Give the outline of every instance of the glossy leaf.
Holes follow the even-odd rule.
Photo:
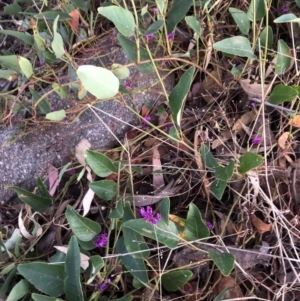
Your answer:
[[[131,62],[137,62],[137,48],[136,43],[128,39],[124,36],[120,35],[117,36],[118,40],[123,50]],[[140,64],[135,66],[136,69],[143,73],[151,73],[154,69],[152,63],[143,63],[145,64]],[[140,60],[142,61],[146,60],[150,60],[150,57],[146,49],[140,46],[139,50],[140,52]]]
[[[162,27],[164,23],[163,20],[158,20],[156,21],[148,27],[148,28],[144,34],[144,35],[157,33]]]
[[[189,16],[185,17],[185,20],[189,27],[191,27],[198,36],[201,36],[202,32],[201,28],[201,24],[200,23],[195,16]]]
[[[254,22],[259,21],[266,15],[266,11],[265,2],[264,0],[251,0],[247,13],[247,15],[250,21]]]
[[[22,279],[13,287],[8,296],[6,300],[7,301],[16,301],[20,299],[24,296],[29,292],[29,284],[26,280]]]
[[[230,163],[226,166],[217,166],[215,169],[215,177],[220,180],[227,181],[232,177],[234,169],[234,161],[232,160],[230,160]]]
[[[279,41],[278,39],[277,50],[277,56],[275,68],[275,74],[280,75],[285,73],[290,67],[292,58],[291,55],[291,51],[288,45],[281,39]]]
[[[191,85],[192,83],[195,70],[195,67],[190,67],[181,77],[179,81],[175,87],[174,87],[169,96],[169,104],[174,122],[176,123],[176,125],[180,127],[182,111],[187,95],[190,90]]]
[[[68,205],[65,214],[71,229],[78,239],[84,242],[88,242],[92,240],[97,234],[101,232],[101,227],[98,223],[91,220],[87,218],[81,216],[76,212],[74,208]]]
[[[44,293],[54,297],[58,297],[64,293],[64,284],[65,274],[63,265],[51,264],[40,262],[31,262],[33,263],[20,264],[17,269],[19,273],[39,290]]]
[[[148,283],[148,270],[145,265],[143,259],[141,259],[135,258],[130,255],[129,255],[124,242],[124,236],[120,237],[116,244],[116,250],[118,254],[123,254],[123,255],[119,257],[119,258],[128,271],[141,282],[145,285]]]
[[[105,99],[114,97],[118,93],[119,87],[119,79],[115,76],[113,72],[105,68],[92,65],[82,65],[77,69],[77,74],[84,88],[98,99]]]
[[[57,111],[51,112],[47,114],[46,114],[45,118],[52,121],[61,121],[66,117],[66,113],[65,110],[61,110]]]
[[[227,185],[227,181],[219,180],[220,179],[215,179],[211,184],[211,190],[212,192],[218,200],[222,200],[221,199],[223,195]]]
[[[185,226],[184,230],[186,238],[186,239],[190,241],[199,239],[208,238],[210,233],[207,227],[203,221],[202,218],[201,214],[198,208],[195,204],[191,203],[189,206],[189,208],[186,221],[185,222]]]
[[[42,212],[51,205],[52,205],[52,199],[47,197],[41,197],[34,194],[30,192],[15,186],[10,187],[18,194],[19,199],[30,206],[33,210],[37,211]]]
[[[174,292],[178,290],[184,286],[191,278],[193,275],[193,273],[189,270],[176,270],[178,271],[174,271],[168,272],[162,275],[162,284],[164,288],[165,289],[170,292]]]
[[[230,7],[229,10],[232,16],[240,31],[245,35],[247,35],[249,31],[250,27],[250,22],[246,13],[236,8]]]
[[[10,30],[0,30],[0,34],[9,35],[14,37],[18,39],[18,40],[23,42],[31,46],[33,45],[34,41],[34,39],[30,34],[16,31]]]
[[[130,255],[132,256],[132,257],[141,259],[149,257],[150,253],[147,244],[146,244],[142,235],[136,231],[135,231],[130,228],[123,227],[123,231],[124,241],[126,248],[129,253],[135,253]],[[134,220],[135,222],[135,218],[131,210],[131,205],[127,202],[126,201],[124,208],[124,215],[122,221],[123,225],[126,221]]]
[[[89,187],[94,191],[96,195],[104,200],[109,201],[116,195],[117,191],[117,185],[114,181],[110,180],[102,180],[100,181],[96,181],[89,184]]]
[[[193,0],[177,0],[175,1],[171,1],[173,2],[171,8],[168,12],[167,17],[167,29],[168,33],[170,33],[174,31],[176,26],[186,15],[190,8],[193,3]]]
[[[246,37],[240,36],[237,36],[233,37],[227,38],[215,43],[213,46],[213,48],[219,51],[226,53],[243,57],[246,57],[253,60],[257,58],[254,54],[249,41]]]
[[[57,31],[57,25],[59,17],[60,16],[57,16],[53,23],[53,40],[51,43],[52,50],[54,51],[56,58],[60,59],[64,54],[65,52],[64,45],[62,37]]]
[[[210,150],[208,148],[204,143],[202,143],[200,148],[200,152],[203,163],[205,166],[207,168],[215,170],[219,165],[217,161],[214,157]]]
[[[100,177],[106,177],[111,174],[117,172],[117,168],[107,156],[98,152],[92,151],[85,151],[84,155],[87,163],[95,173],[97,175]]]
[[[239,172],[241,173],[245,173],[259,166],[263,163],[263,157],[259,155],[255,154],[251,152],[245,152],[240,158],[240,163]]]
[[[148,222],[143,219],[132,220],[126,221],[123,225],[124,228],[129,228],[139,233],[144,236],[151,238],[165,245],[171,249],[175,248],[178,244],[178,232],[176,227],[173,222],[169,222],[169,226],[162,221],[161,221],[155,226]]]
[[[119,32],[125,36],[131,36],[134,34],[135,30],[135,21],[132,13],[127,9],[118,6],[110,5],[111,6],[103,7],[99,7],[98,9],[98,13],[104,16],[108,19],[114,23]]]
[[[218,268],[222,274],[222,275],[226,276],[230,275],[231,272],[234,267],[234,260],[235,262],[234,256],[230,253],[222,253],[213,251],[209,251],[209,255],[212,259],[214,263]]]
[[[268,98],[268,102],[272,104],[279,105],[285,102],[289,102],[295,100],[295,99],[298,95],[298,91],[294,88],[290,86],[288,86],[281,84],[277,84],[279,85],[276,85],[271,93],[270,97]]]
[[[80,253],[78,243],[76,237],[72,236],[69,242],[68,247],[65,263],[65,280],[64,282],[65,292],[68,299],[74,301],[83,301],[84,299],[82,291],[80,275]]]

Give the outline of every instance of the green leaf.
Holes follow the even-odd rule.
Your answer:
[[[54,51],[56,58],[60,59],[64,54],[65,53],[63,41],[62,37],[57,31],[57,25],[59,17],[60,16],[57,16],[54,21],[53,26],[53,40],[51,43],[52,50]]]
[[[190,67],[181,77],[177,85],[174,87],[169,96],[169,104],[173,119],[176,124],[176,125],[180,127],[181,120],[182,110],[183,109],[185,100],[190,89],[192,83],[195,70],[195,67]]]
[[[250,22],[246,13],[245,13],[239,9],[231,7],[228,9],[232,16],[240,31],[245,35],[247,35],[249,31],[250,27]]]
[[[249,6],[247,14],[249,20],[253,22],[254,22],[261,20],[266,14],[265,0],[251,0],[250,6]]]
[[[214,157],[210,150],[208,148],[203,142],[200,147],[200,152],[203,163],[205,166],[207,168],[215,170],[219,165],[217,161]]]
[[[85,89],[93,95],[99,99],[105,99],[114,97],[118,93],[119,87],[119,79],[115,76],[113,72],[109,70],[104,68],[91,65],[82,65],[77,69],[77,74]]]
[[[82,0],[71,0],[71,2],[76,8],[80,8],[81,9],[87,13],[90,8],[90,0],[86,1]]]
[[[197,35],[201,36],[202,32],[201,28],[201,24],[200,23],[195,16],[188,16],[184,18],[186,19],[185,20],[189,27],[193,29],[193,30]]]
[[[30,206],[33,210],[37,211],[42,212],[51,205],[52,205],[52,199],[38,196],[30,192],[15,186],[13,186],[9,188],[12,188],[18,195],[19,199]]]
[[[28,59],[21,56],[18,56],[18,59],[20,68],[24,74],[28,79],[32,76],[33,72],[32,64],[31,63]]]
[[[57,83],[54,83],[53,82],[52,87],[57,94],[63,99],[67,97],[69,93],[69,88],[66,86],[62,86]]]
[[[174,271],[168,272],[162,275],[162,284],[164,288],[165,289],[170,292],[174,292],[178,290],[184,286],[191,278],[193,275],[193,273],[189,270],[177,270],[179,271]]]
[[[68,299],[74,301],[83,301],[84,299],[82,291],[80,276],[80,252],[77,240],[75,236],[72,236],[69,242],[65,263],[65,280],[64,282],[65,292]]]
[[[18,57],[15,55],[3,55],[5,56],[0,56],[0,63],[2,66],[4,68],[13,70],[17,72],[20,72],[20,68],[18,60]]]
[[[13,15],[15,16],[19,14],[22,10],[21,6],[16,2],[14,3],[13,3],[9,5],[5,5],[4,8],[4,13],[7,15]]]
[[[103,180],[99,181],[96,181],[89,184],[89,188],[90,188],[94,191],[96,195],[104,200],[109,201],[116,195],[117,191],[117,185],[114,181],[110,180]]]
[[[160,204],[160,207],[159,207],[162,220],[166,225],[169,225],[169,221],[170,205],[170,201],[169,197],[167,197],[163,199]]]
[[[174,31],[176,26],[186,15],[190,8],[193,3],[193,0],[175,0],[177,1],[173,1],[172,6],[167,15],[167,29],[168,33],[170,33]]]
[[[81,216],[76,212],[74,208],[68,205],[65,214],[71,229],[78,239],[84,242],[88,242],[92,240],[97,234],[101,232],[101,226],[97,223],[87,218]]]
[[[164,23],[164,21],[162,20],[158,20],[156,21],[148,27],[148,28],[144,34],[144,35],[153,34],[159,31],[160,30]]]
[[[45,98],[40,101],[39,101],[41,97],[36,91],[30,88],[29,89],[32,96],[32,98],[35,104],[38,100],[39,102],[38,107],[40,111],[39,113],[46,115],[47,114],[51,112],[51,107],[49,103],[47,102],[46,98]]]
[[[218,268],[222,274],[222,275],[226,276],[230,275],[231,272],[234,267],[234,256],[230,253],[222,253],[213,251],[209,251],[209,255],[212,259],[214,263]]]
[[[111,21],[112,21],[117,28],[119,32],[125,36],[131,36],[134,34],[135,30],[135,21],[132,13],[128,10],[124,8],[112,5],[105,7],[99,7],[98,9],[98,13],[104,16]]]
[[[60,21],[65,21],[72,18],[69,14],[65,13],[66,12],[51,10],[53,11],[45,11],[40,14],[33,14],[35,19],[44,19],[44,18],[48,20],[56,20],[54,19],[59,18]]]
[[[231,159],[230,163],[226,166],[225,167],[219,166],[218,165],[215,169],[215,175],[216,179],[222,180],[224,181],[228,181],[232,177],[234,169],[234,161]]]
[[[296,15],[295,15],[291,13],[287,14],[282,15],[274,20],[273,22],[276,23],[284,23],[291,22],[295,20],[297,20],[297,19]]]
[[[291,86],[287,86],[282,84],[279,84],[275,86],[271,93],[271,94],[268,99],[268,102],[272,104],[279,105],[285,102],[289,102],[295,100],[295,99],[298,95],[298,91],[292,87]]]
[[[245,37],[241,36],[234,36],[236,37],[227,38],[215,43],[213,46],[214,49],[230,54],[239,56],[243,57],[247,57],[253,60],[257,58],[254,54],[251,47],[249,40]]]
[[[65,300],[55,297],[51,297],[44,295],[42,295],[34,293],[32,295],[32,299],[35,301],[63,301]]]
[[[268,49],[272,49],[273,41],[273,31],[271,26],[269,26],[264,28],[260,35],[260,44],[261,48],[263,49],[267,48]],[[257,45],[257,50],[259,50],[258,47],[259,45]]]
[[[137,48],[136,43],[132,41],[121,35],[118,35],[118,40],[123,50],[131,62],[137,62]],[[154,69],[152,63],[143,63],[145,64],[140,64],[135,66],[136,69],[143,73],[151,73]],[[146,60],[150,60],[150,57],[146,49],[140,46],[139,48],[140,54],[140,60],[142,61]]]
[[[231,288],[227,288],[225,289],[215,297],[213,301],[221,301],[225,299],[223,298],[225,298],[227,294],[230,289]]]
[[[201,214],[198,208],[195,204],[191,203],[189,206],[189,209],[185,225],[184,231],[186,235],[186,239],[190,241],[199,239],[208,238],[210,233],[207,227],[203,221],[202,218]]]
[[[124,241],[127,251],[131,254],[132,257],[141,259],[149,257],[150,253],[147,244],[146,244],[142,235],[136,231],[132,230],[133,229],[123,227],[123,231]],[[125,204],[124,211],[124,215],[122,221],[123,225],[126,221],[132,220],[136,220],[131,210],[131,206],[130,203],[126,202]],[[134,254],[132,254],[134,252],[138,252]]]
[[[111,219],[115,219],[122,218],[124,213],[123,202],[123,201],[120,197],[120,200],[119,198],[116,204],[116,208],[110,213],[108,217]]]
[[[215,179],[211,184],[211,190],[212,192],[218,200],[222,200],[221,199],[224,193],[225,189],[227,185],[227,181],[219,180],[220,179]]]
[[[57,297],[64,293],[64,284],[65,274],[63,265],[51,264],[40,262],[31,262],[33,263],[20,264],[17,269],[19,273],[39,290],[44,293],[54,297]]]
[[[88,281],[88,284],[91,283],[100,271],[103,266],[104,266],[104,262],[102,258],[98,255],[95,255],[90,257],[90,261],[93,267],[93,271],[91,275],[91,277]]]
[[[36,182],[39,192],[41,195],[41,197],[48,198],[48,199],[52,199],[52,198],[44,184],[42,180],[38,177],[36,180]]]
[[[117,172],[117,168],[108,157],[103,154],[93,151],[85,151],[85,158],[87,163],[95,173],[97,175],[100,177],[107,177],[107,176]]]
[[[14,72],[16,71],[10,70],[0,70],[0,78],[4,78],[11,81],[14,76],[16,76],[18,75]]]
[[[115,64],[112,64],[112,72],[116,75],[118,79],[124,79],[128,78],[130,74],[130,70],[126,67],[123,67],[123,65],[117,63],[113,63]],[[114,70],[118,68],[119,68],[121,69],[118,70]]]
[[[32,46],[34,42],[34,38],[30,35],[27,33],[20,32],[11,30],[0,30],[0,35],[1,33],[3,34],[12,36],[17,38],[18,40],[30,45],[31,46]]]
[[[177,247],[179,238],[178,237],[178,232],[176,227],[174,223],[170,221],[168,225],[161,221],[155,226],[148,222],[143,219],[137,219],[135,220],[130,220],[123,223],[123,228],[129,228],[139,233],[144,236],[154,239],[172,249]]]
[[[6,300],[7,301],[16,301],[20,299],[24,296],[29,292],[29,284],[26,280],[22,279],[13,287],[8,296]]]
[[[52,112],[51,112],[47,114],[46,114],[45,118],[52,121],[61,121],[66,117],[66,113],[64,109],[61,110]]]
[[[263,157],[259,155],[255,154],[251,152],[245,152],[240,158],[240,163],[239,172],[241,173],[245,173],[259,166],[263,163]]]
[[[275,74],[279,75],[283,74],[290,68],[291,64],[292,57],[291,56],[291,52],[289,47],[282,39],[278,40],[277,49],[277,56],[275,70]]]
[[[141,282],[145,285],[148,283],[148,270],[145,265],[143,259],[141,259],[135,258],[130,255],[129,255],[124,242],[124,236],[120,237],[116,244],[116,250],[118,254],[127,254],[119,257],[123,264],[129,272]]]

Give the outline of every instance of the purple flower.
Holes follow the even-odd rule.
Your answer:
[[[132,87],[132,82],[130,80],[126,80],[125,83],[125,85],[124,85],[126,89],[128,89]]]
[[[156,14],[158,13],[158,8],[156,7],[153,8],[153,13]]]
[[[140,213],[144,220],[154,225],[156,225],[159,221],[161,218],[160,212],[155,215],[153,214],[152,207],[148,206],[147,205],[146,210],[143,208],[140,209]]]
[[[206,221],[206,225],[210,231],[211,230],[214,228],[214,227],[212,223],[208,221],[207,223]]]
[[[154,37],[154,34],[152,33],[148,34],[145,35],[145,36],[147,40],[148,41]]]
[[[280,10],[281,13],[286,13],[290,10],[289,9],[287,5],[285,5],[281,7]]]
[[[45,61],[41,59],[39,61],[38,59],[37,65],[40,67],[44,65],[45,63]]]
[[[250,105],[253,109],[254,108],[256,107],[256,103],[255,102],[251,102]]]
[[[173,128],[173,124],[168,124],[166,128],[167,128],[167,131],[169,131]]]
[[[99,285],[99,288],[98,288],[101,292],[105,290],[110,283],[111,281],[109,278],[103,282]]]
[[[167,37],[168,39],[168,41],[170,41],[174,39],[175,34],[171,32],[172,33],[169,33]]]
[[[258,136],[256,137],[251,140],[252,144],[257,145],[261,143],[262,139],[260,136]]]
[[[108,238],[106,233],[102,233],[104,234],[98,234],[96,237],[96,241],[95,239],[94,244],[95,246],[101,248],[99,247],[104,247],[107,243],[108,242]]]
[[[69,170],[69,173],[70,175],[74,175],[76,172],[77,171],[73,168],[74,169]]]
[[[145,126],[147,126],[150,120],[151,120],[151,116],[150,115],[146,115],[143,119],[142,121],[142,125]]]

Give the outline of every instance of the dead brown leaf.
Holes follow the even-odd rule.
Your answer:
[[[237,120],[234,124],[232,128],[232,131],[234,131],[238,132],[242,130],[243,130],[243,125],[248,125],[253,121],[255,120],[257,113],[255,110],[251,110],[251,111],[244,113],[241,117],[241,118]]]
[[[285,150],[286,148],[287,141],[291,135],[290,136],[290,132],[285,132],[279,137],[278,141],[278,144],[281,149]]]
[[[153,149],[152,163],[153,167],[153,186],[155,190],[157,189],[161,189],[165,186],[164,181],[163,174],[161,173],[154,173],[157,171],[161,171],[162,169],[161,161],[160,157],[160,153],[158,149],[158,145],[156,145]]]
[[[264,233],[272,230],[272,225],[264,222],[260,219],[253,213],[252,215],[251,213],[251,221],[254,226],[258,232],[258,233],[262,234]]]
[[[294,116],[291,120],[290,118],[289,124],[295,127],[300,128],[300,115],[298,115]]]
[[[238,82],[242,85],[241,86],[245,92],[249,97],[259,98],[260,99],[264,98],[267,94],[268,91],[268,93],[271,92],[267,90],[269,90],[269,85],[265,84],[264,87],[264,93],[262,93],[262,84],[258,83],[250,83],[250,80],[248,79],[243,79]]]
[[[67,20],[73,32],[77,33],[79,25],[79,18],[80,14],[78,9],[76,9],[72,11],[68,14],[73,18],[71,20]]]

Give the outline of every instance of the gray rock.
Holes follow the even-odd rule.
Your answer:
[[[133,108],[138,113],[143,104],[151,104],[165,100],[159,80],[155,72],[148,74],[142,74],[135,69],[131,68],[130,79],[132,83],[132,93],[124,98],[125,102],[120,100],[101,101],[94,105],[102,111],[88,109],[84,101],[78,101],[75,96],[69,95],[67,99],[62,99],[54,92],[47,97],[48,101],[58,109],[63,108],[67,110],[67,122],[53,123],[47,123],[42,117],[34,123],[23,128],[19,127],[17,123],[13,123],[13,126],[0,125],[0,201],[3,205],[15,195],[12,189],[5,190],[5,186],[15,185],[28,190],[34,189],[36,177],[46,178],[48,166],[50,163],[59,168],[72,160],[72,151],[82,138],[86,138],[91,144],[93,149],[109,148],[117,144],[114,134],[120,139],[124,138],[124,133],[134,125],[140,125],[140,120],[127,108]],[[99,40],[99,48],[95,48],[99,54],[99,58],[90,58],[86,54],[75,62],[79,65],[88,64],[110,68],[112,63],[129,64],[128,59],[121,49],[116,46],[110,46],[105,40]],[[164,80],[167,91],[171,91],[173,84],[173,77],[168,76]],[[11,140],[24,132],[28,133],[10,144]],[[167,71],[158,71],[162,77],[167,75]],[[87,109],[79,114],[83,108]],[[24,125],[24,121],[19,124]]]

